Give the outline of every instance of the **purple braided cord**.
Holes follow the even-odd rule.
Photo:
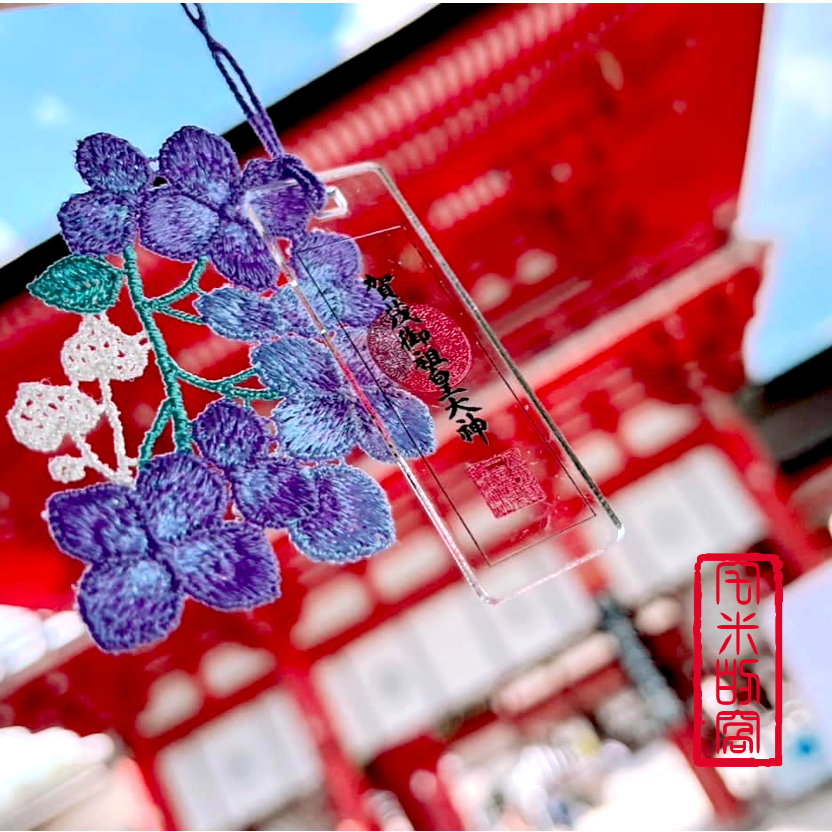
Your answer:
[[[225,79],[228,86],[264,147],[273,159],[280,159],[285,153],[268,113],[256,94],[250,82],[232,54],[209,33],[207,19],[201,3],[180,3],[183,9],[191,21],[201,33],[205,39],[215,63]],[[240,88],[241,83],[245,92]]]

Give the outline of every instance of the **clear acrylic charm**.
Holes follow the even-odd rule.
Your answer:
[[[359,248],[362,264],[359,289],[382,310],[368,328],[355,329],[330,300],[316,263],[314,242],[287,256],[277,240],[266,240],[305,307],[376,424],[395,461],[472,588],[488,604],[503,601],[607,549],[622,537],[623,526],[388,176],[375,164],[356,164],[321,175],[331,194],[328,206],[312,221],[312,227],[345,236],[334,244]],[[409,429],[396,398],[385,396],[391,381],[422,401],[430,410],[437,442],[436,453],[409,460],[399,446]],[[271,201],[266,188],[247,194],[247,210],[259,229]],[[580,526],[583,533],[571,538],[567,563],[555,542]],[[370,400],[385,402],[386,422]],[[319,310],[326,309],[329,325],[320,320]],[[299,188],[290,181],[276,188]],[[378,478],[390,481],[387,471]]]

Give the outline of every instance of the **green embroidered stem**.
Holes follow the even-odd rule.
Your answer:
[[[247,401],[252,400],[272,401],[284,398],[286,394],[267,388],[249,388],[236,386],[235,382],[243,381],[255,376],[255,370],[246,370],[234,376],[215,380],[206,379],[179,368],[178,373],[180,379],[198,388],[221,394],[226,398],[242,398]]]
[[[226,398],[241,398],[247,403],[258,401],[276,401],[286,397],[284,393],[269,389],[262,389],[234,387],[226,396]]]
[[[200,316],[173,308],[159,308],[153,307],[154,311],[159,314],[163,314],[176,319],[195,324],[204,325],[204,320]]]
[[[138,463],[140,468],[145,466],[152,456],[155,444],[158,439],[170,420],[171,414],[171,404],[170,399],[165,399],[158,410],[153,423],[151,427],[145,435],[139,450]]]
[[[226,385],[226,379],[215,380],[205,379],[197,375],[184,370],[181,367],[177,367],[178,375],[181,380],[185,381],[193,386],[213,392],[221,392]]]
[[[179,382],[180,370],[170,355],[164,338],[154,318],[152,303],[145,297],[141,277],[137,266],[135,250],[127,248],[124,253],[128,289],[134,306],[147,334],[156,357],[156,362],[164,385],[173,425],[173,433],[174,443],[177,450],[190,450],[192,440],[190,424],[185,407]]]
[[[230,384],[236,384],[250,379],[256,377],[256,372],[252,367],[235,375],[224,378],[224,381]]]
[[[194,292],[199,292],[199,282],[206,269],[208,261],[207,257],[201,257],[195,262],[187,279],[183,284],[167,294],[148,300],[154,311],[167,311],[162,307],[166,307],[183,299]]]
[[[192,444],[191,425],[184,404],[180,382],[184,381],[198,388],[222,395],[226,399],[241,399],[247,404],[257,401],[274,401],[284,398],[284,394],[267,388],[246,388],[237,385],[256,376],[255,369],[249,369],[228,377],[214,380],[206,379],[182,369],[170,355],[164,337],[155,320],[154,314],[163,314],[192,323],[204,325],[204,321],[197,315],[170,308],[172,304],[199,290],[198,283],[206,267],[207,259],[202,258],[195,263],[186,282],[168,294],[150,300],[145,296],[134,249],[129,248],[124,251],[125,269],[128,289],[134,306],[151,343],[166,394],[152,425],[143,440],[139,452],[138,463],[141,468],[150,460],[156,443],[169,421],[173,421],[173,439],[177,451],[189,450]]]

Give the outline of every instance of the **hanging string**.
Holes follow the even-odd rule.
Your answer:
[[[212,58],[225,79],[228,86],[268,154],[275,160],[282,158],[285,154],[273,124],[265,108],[257,96],[245,74],[231,53],[210,34],[206,15],[201,3],[180,3],[189,18],[203,36],[209,48]]]

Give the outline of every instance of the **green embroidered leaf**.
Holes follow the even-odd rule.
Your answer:
[[[115,304],[121,289],[123,278],[122,272],[102,259],[83,255],[71,255],[55,262],[42,274],[29,284],[27,288],[32,295],[47,304],[61,310],[85,314],[100,314]]]

